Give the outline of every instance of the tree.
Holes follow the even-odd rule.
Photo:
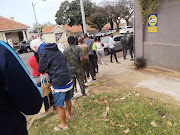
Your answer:
[[[62,2],[55,16],[56,18],[56,20],[55,20],[58,25],[59,23],[59,25],[68,23],[69,26],[77,25],[81,25],[83,27],[82,21],[82,17],[80,7],[80,0],[74,0],[70,3],[67,1]],[[84,4],[85,16],[88,17],[93,13],[94,13],[94,6],[96,5],[89,0],[84,0]]]
[[[120,19],[122,18],[126,20],[130,20],[129,19],[131,15],[132,17],[133,11],[132,12],[133,4],[131,0],[117,0],[113,1],[105,1],[103,4],[103,5],[106,9],[106,13],[108,14],[109,18],[110,21],[111,19],[115,22],[117,27],[117,32],[119,29]]]
[[[99,31],[100,32],[105,24],[107,23],[108,17],[105,11],[105,8],[101,7],[96,7],[95,10],[94,14],[92,14],[89,18],[89,19],[92,23],[96,24]]]

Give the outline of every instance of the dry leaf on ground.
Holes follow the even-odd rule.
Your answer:
[[[112,120],[110,123],[113,127],[115,124]]]
[[[152,121],[151,124],[153,127],[158,127],[156,123],[157,122]]]
[[[130,132],[129,128],[123,131],[123,132],[127,134],[128,133]]]
[[[125,118],[130,118],[131,116],[131,114],[129,113],[124,115],[127,117]]]
[[[110,109],[109,106],[107,106],[106,109],[107,113]]]
[[[148,103],[152,106],[154,105],[150,102]]]
[[[104,100],[105,103],[108,103],[107,100]]]
[[[124,125],[118,124],[119,127],[124,127]]]
[[[170,120],[169,122],[168,120],[167,125],[172,126],[172,122]]]
[[[138,125],[139,124],[135,122],[134,125],[135,126],[137,127]]]

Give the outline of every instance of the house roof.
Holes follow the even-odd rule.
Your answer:
[[[83,32],[81,25],[76,25],[72,26],[72,27],[67,24],[64,25],[60,28],[62,28],[71,32]],[[60,25],[52,25],[50,26],[46,26],[42,31],[42,33],[48,33],[53,32],[54,29],[58,26]],[[86,25],[87,31],[91,31],[95,30],[95,28],[91,28],[90,26]]]
[[[76,25],[72,26],[72,27],[67,24],[66,24],[62,26],[64,27],[63,28],[70,31],[71,32],[83,32],[81,25]],[[91,26],[86,25],[87,32],[88,31],[92,31],[96,29],[94,28],[89,27]]]
[[[103,29],[107,28],[111,28],[112,27],[108,24],[106,24],[103,28]]]
[[[23,24],[13,20],[14,19],[10,19],[0,16],[0,30],[9,30],[22,29],[26,29],[30,27],[30,26]]]
[[[112,27],[108,24],[106,24],[103,28],[103,29],[107,29]],[[124,24],[120,23],[119,25],[120,27],[124,26]],[[114,24],[113,27],[117,28],[116,24]]]
[[[42,31],[42,33],[48,33],[53,31],[57,26],[58,25],[49,25],[51,26],[46,26]]]

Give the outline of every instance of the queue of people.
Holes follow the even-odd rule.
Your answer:
[[[71,35],[68,39],[69,47],[61,50],[58,48],[62,48],[53,43],[49,43],[47,44],[38,39],[32,40],[30,44],[31,49],[34,51],[34,55],[30,57],[28,61],[30,66],[33,70],[32,74],[35,81],[35,83],[32,79],[30,75],[25,67],[17,55],[9,45],[5,43],[0,41],[1,46],[0,47],[0,86],[2,90],[1,98],[0,98],[2,106],[6,108],[1,108],[1,114],[0,116],[3,121],[3,126],[1,123],[1,134],[27,134],[26,123],[24,115],[22,113],[31,115],[38,113],[41,108],[42,104],[42,90],[40,89],[41,83],[40,78],[40,74],[48,73],[51,85],[51,90],[53,97],[55,106],[61,121],[61,124],[54,128],[54,131],[56,131],[68,129],[68,124],[65,118],[72,119],[71,109],[72,107],[72,100],[74,93],[74,87],[76,83],[76,78],[80,86],[82,95],[84,97],[88,96],[85,89],[85,84],[90,76],[91,74],[92,81],[96,81],[96,75],[98,72],[98,62],[101,66],[101,57],[103,60],[105,65],[107,65],[105,58],[104,51],[104,45],[99,37],[94,40],[89,38],[85,32],[84,38],[81,37],[77,39]],[[131,32],[129,37],[128,42],[125,35],[121,41],[123,48],[123,56],[125,60],[126,58],[127,50],[129,46],[130,55],[133,60],[133,37]],[[112,55],[114,54],[115,59],[118,64],[116,53],[114,50],[114,45],[115,43],[112,38],[114,34],[111,34],[110,44],[111,54],[110,61],[112,62]],[[6,120],[11,119],[11,124]],[[19,69],[13,72],[15,67]],[[66,103],[66,110],[63,108]],[[23,81],[23,85],[19,84]],[[5,130],[7,126],[9,130]],[[17,77],[19,78],[17,82]]]

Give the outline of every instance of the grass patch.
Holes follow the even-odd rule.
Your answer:
[[[73,113],[75,116],[74,120],[68,121],[69,129],[65,131],[53,133],[53,128],[61,123],[57,115],[58,114],[52,114],[45,117],[39,120],[35,121],[29,131],[29,135],[54,135],[58,134],[65,135],[108,135],[106,134],[117,135],[125,134],[127,133],[131,135],[179,135],[180,131],[180,107],[178,106],[167,104],[160,103],[159,100],[151,99],[143,97],[139,94],[135,92],[128,90],[122,90],[117,93],[106,93],[96,95],[92,94],[85,98],[78,98],[75,104],[72,109]]]
[[[99,80],[101,81],[97,81],[95,82],[90,84],[89,87],[96,86],[102,86],[109,81],[105,80]]]

